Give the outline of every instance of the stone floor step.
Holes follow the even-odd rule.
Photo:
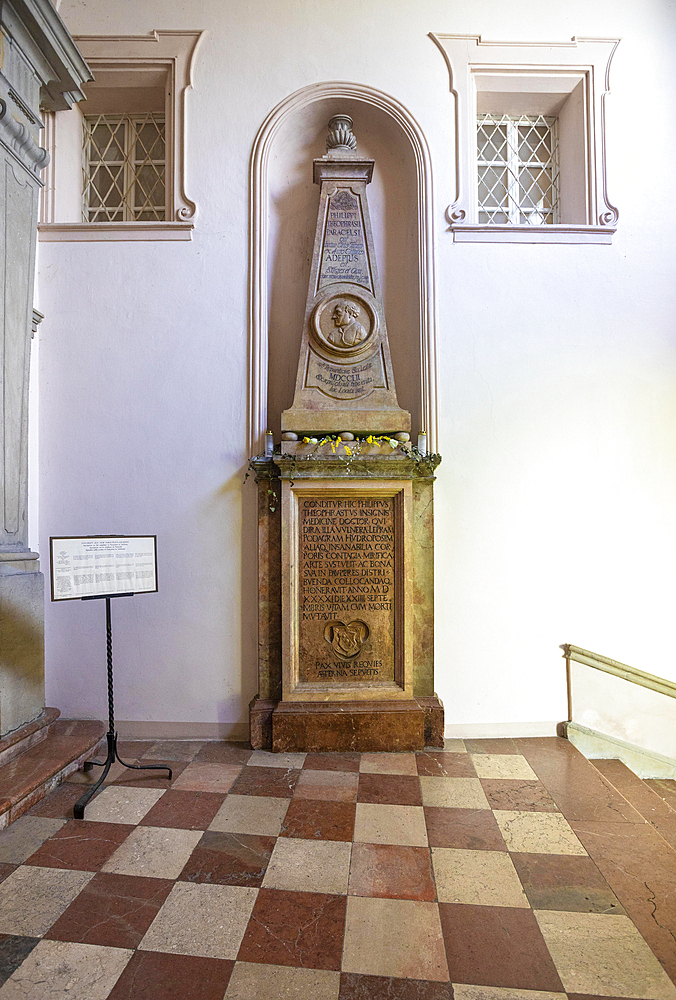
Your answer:
[[[670,806],[672,810],[676,811],[676,780],[670,779],[657,778],[655,779],[644,779],[646,784],[654,791]]]
[[[59,709],[47,707],[38,718],[3,737],[0,741],[0,767],[15,757],[29,749],[47,737],[51,728],[60,716]]]
[[[676,810],[647,782],[636,775],[619,759],[596,759],[591,761],[596,768],[627,800],[662,837],[676,850]]]
[[[0,767],[0,830],[17,819],[55,788],[66,777],[81,767],[86,759],[95,754],[105,735],[105,725],[98,721],[57,720],[50,725],[48,735]]]

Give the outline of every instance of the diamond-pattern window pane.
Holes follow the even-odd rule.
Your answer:
[[[164,118],[153,113],[137,115],[93,115],[84,117],[83,164],[83,221],[166,221],[166,196],[165,125]]]
[[[478,222],[486,224],[501,224],[534,225],[553,224],[559,222],[559,187],[557,122],[555,118],[542,116],[519,116],[484,114],[478,117],[477,147],[478,177]]]

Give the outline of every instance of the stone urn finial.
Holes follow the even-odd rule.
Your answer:
[[[331,118],[328,124],[329,131],[326,143],[327,152],[338,151],[352,151],[356,149],[357,141],[352,131],[353,119],[347,115],[336,115]]]

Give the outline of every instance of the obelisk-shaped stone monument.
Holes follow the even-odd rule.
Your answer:
[[[293,434],[359,433],[391,434],[410,431],[410,414],[397,404],[381,290],[375,256],[366,189],[373,175],[374,161],[358,157],[350,116],[340,115],[330,119],[326,156],[314,160],[314,181],[322,186],[293,407],[282,413],[282,432]]]
[[[278,751],[393,751],[443,745],[443,707],[434,693],[433,540],[433,481],[439,457],[410,447],[410,416],[397,402],[366,193],[375,162],[358,157],[351,118],[341,115],[330,119],[327,156],[314,160],[314,179],[321,191],[294,402],[283,414],[281,450],[252,459],[259,486],[259,693],[250,706],[251,745]]]

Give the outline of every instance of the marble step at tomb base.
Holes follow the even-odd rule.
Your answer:
[[[342,702],[279,702],[271,713],[271,749],[275,752],[319,752],[342,751],[373,752],[398,752],[422,749],[426,746],[443,746],[443,705],[435,696],[410,701],[382,702],[378,701]]]
[[[653,789],[648,782],[639,777],[619,759],[594,759],[590,762],[603,776],[640,814],[672,848],[676,850],[676,810]]]
[[[55,709],[47,709],[49,724],[32,730],[35,722],[24,728],[31,731],[11,743],[12,749],[28,742],[28,747],[15,755],[0,766],[0,829],[5,828],[25,813],[75,771],[83,767],[84,761],[95,755],[105,735],[105,726],[102,722],[91,720],[60,720]],[[47,735],[40,738],[37,744],[30,741],[41,728],[47,729]]]

